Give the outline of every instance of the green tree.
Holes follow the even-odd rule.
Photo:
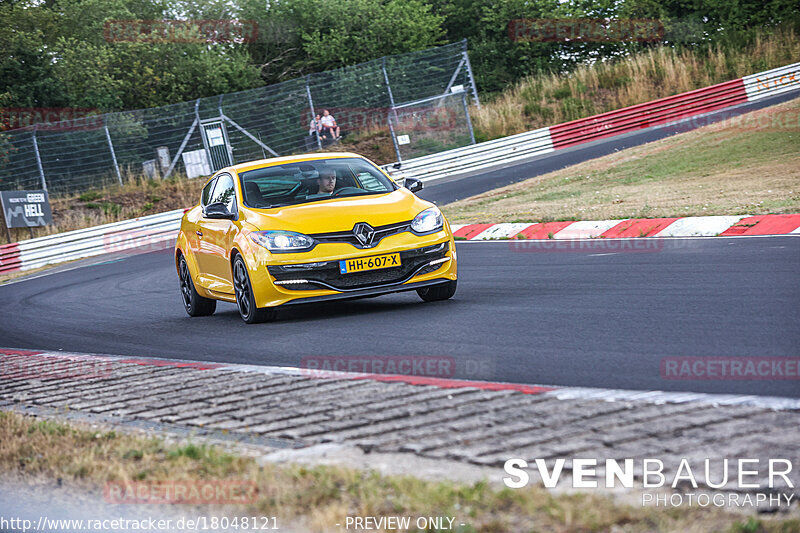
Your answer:
[[[371,60],[382,56],[419,50],[442,44],[444,35],[441,28],[443,17],[434,13],[429,5],[420,0],[296,0],[289,2],[269,2],[265,11],[263,0],[242,0],[242,18],[258,20],[260,30],[259,40],[250,46],[251,55],[261,64],[261,77],[269,84],[316,72],[324,71]]]
[[[112,21],[162,20],[183,17],[190,12],[198,18],[226,18],[218,13],[201,13],[193,3],[185,4],[155,0],[53,0],[46,2],[31,0],[13,0],[0,5],[0,25],[11,30],[0,34],[0,93],[10,93],[9,107],[92,107],[104,111],[151,107],[256,87],[262,83],[246,49],[241,43],[172,42],[154,41],[126,42],[109,30]]]

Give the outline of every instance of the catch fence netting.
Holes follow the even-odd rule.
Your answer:
[[[348,137],[394,126],[394,144],[398,160],[473,143],[467,108],[478,101],[466,51],[465,41],[431,49],[387,57],[336,70],[319,73],[269,86],[154,108],[93,115],[67,120],[41,123],[0,133],[0,190],[47,189],[51,195],[74,193],[123,182],[131,176],[168,177],[178,172],[190,177],[203,176],[229,165],[257,159],[294,154],[323,149],[332,141],[309,129],[312,118],[327,109],[335,118],[345,144]],[[411,142],[398,144],[399,135],[405,135]]]

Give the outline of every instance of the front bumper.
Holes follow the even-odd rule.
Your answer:
[[[275,285],[294,291],[329,289],[341,292],[350,292],[373,287],[403,283],[415,276],[433,272],[443,263],[450,260],[447,254],[449,250],[449,241],[438,244],[399,252],[401,266],[344,274],[340,272],[339,261],[329,261],[288,265],[275,265],[267,267]]]
[[[406,233],[386,238],[379,246],[366,250],[358,250],[348,245],[320,245],[310,254],[292,254],[291,258],[283,254],[279,257],[275,254],[248,265],[257,307],[271,307],[279,305],[371,296],[414,289],[456,279],[457,273],[455,243],[449,232],[443,231],[423,238]],[[400,252],[401,266],[347,274],[341,274],[339,270],[339,259],[367,257]],[[340,253],[343,246],[348,248],[345,254]],[[326,248],[332,253],[322,255]]]

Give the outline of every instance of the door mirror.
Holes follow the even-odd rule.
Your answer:
[[[209,219],[227,219],[234,220],[236,217],[236,215],[230,212],[225,204],[221,202],[216,202],[209,205],[205,207],[204,212],[204,216]]]
[[[403,186],[409,190],[410,192],[415,193],[423,189],[423,183],[421,180],[414,178],[405,178]]]

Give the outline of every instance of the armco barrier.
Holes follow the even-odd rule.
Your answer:
[[[700,114],[712,112],[748,101],[742,78],[736,80],[641,104],[549,127],[554,149],[561,149],[578,144],[585,143],[679,120]]]
[[[403,162],[400,171],[389,165],[384,167],[392,176],[413,177],[429,180],[479,170],[497,165],[499,161],[506,163],[552,152],[554,149],[548,127],[535,130],[440,153]]]
[[[739,104],[781,94],[786,92],[800,90],[800,62],[728,82],[585,118],[500,139],[402,162],[399,170],[392,165],[383,167],[396,178],[412,177],[428,181],[494,167],[576,145],[713,112]]]
[[[800,88],[800,63],[796,63],[768,71],[743,77],[743,80],[748,101],[753,101],[770,96],[772,96]]]
[[[0,273],[5,272],[10,272],[18,270],[21,268],[21,262],[19,250],[17,242],[12,244],[4,245],[0,246]]]
[[[52,264],[109,253],[123,252],[152,251],[159,249],[170,249],[174,244],[184,210],[175,210],[169,212],[78,230],[23,241],[10,245],[0,246],[0,274],[19,270],[28,270]]]

